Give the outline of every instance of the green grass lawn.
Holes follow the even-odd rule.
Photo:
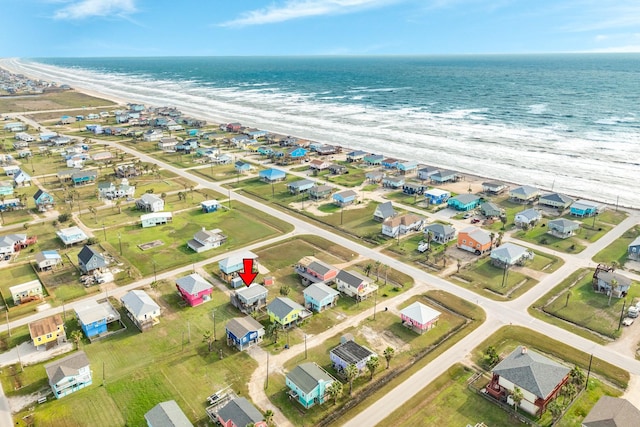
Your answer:
[[[610,304],[608,296],[594,291],[592,285],[593,269],[582,269],[570,276],[544,296],[533,304],[530,312],[542,309],[544,313],[567,322],[553,322],[573,332],[575,328],[570,328],[571,324],[578,325],[602,336],[614,339],[620,336],[621,332],[618,327],[624,300],[613,297]],[[631,287],[626,299],[627,306],[640,296],[640,290],[635,287]],[[537,316],[547,321],[548,316]],[[588,334],[588,338],[594,339],[593,334]]]
[[[609,264],[613,261],[615,261],[622,265],[627,261],[628,247],[631,242],[640,235],[640,226],[636,225],[630,229],[604,249],[602,250],[592,258],[596,262]],[[609,211],[605,211],[607,214]]]
[[[346,164],[343,165],[347,167],[349,174],[335,175],[329,174],[324,177],[330,183],[347,187],[355,187],[360,185],[364,182],[365,178],[365,171],[361,169],[355,168]]]
[[[45,110],[51,110],[100,106],[112,106],[114,102],[107,100],[94,97],[85,94],[74,90],[23,97],[0,97],[0,110],[6,113]],[[63,113],[57,113],[56,117],[60,116]]]
[[[517,267],[511,267],[507,272],[505,281],[505,273],[504,269],[493,266],[489,257],[487,256],[465,266],[457,273],[452,274],[449,279],[458,284],[493,299],[501,300],[507,298],[513,298],[522,294],[539,282],[519,272]]]
[[[114,250],[114,255],[120,248],[120,235],[122,246],[122,258],[127,260],[144,276],[159,272],[196,262],[226,251],[244,246],[291,230],[291,225],[240,203],[235,201],[231,210],[222,209],[214,213],[204,213],[198,209],[193,209],[174,216],[172,223],[143,229],[140,225],[128,225],[113,228],[107,235],[107,241]],[[207,229],[220,228],[229,239],[220,247],[203,253],[196,253],[185,244],[203,227]],[[154,241],[160,240],[165,244],[145,251],[138,248],[138,244]]]
[[[547,220],[543,219],[540,223],[528,230],[521,230],[516,232],[513,237],[532,243],[543,246],[546,246],[559,251],[567,253],[577,253],[581,252],[586,248],[584,239],[582,239],[578,236],[584,236],[585,230],[581,229],[578,231],[577,235],[564,239],[563,239],[547,234]]]
[[[535,255],[533,260],[529,260],[526,265],[529,268],[547,273],[551,273],[555,271],[563,265],[564,261],[560,258],[549,254],[534,250]]]

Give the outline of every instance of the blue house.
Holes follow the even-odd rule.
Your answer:
[[[367,152],[359,150],[358,150],[347,153],[346,158],[347,162],[357,162],[363,160],[367,154]]]
[[[410,173],[414,173],[416,172],[418,167],[418,163],[414,161],[408,161],[404,162],[398,162],[396,167],[400,172],[401,174],[405,175]]]
[[[303,293],[305,301],[305,308],[318,312],[320,312],[327,308],[333,307],[337,303],[339,296],[339,292],[325,284],[324,282],[318,282],[310,285],[304,289]]]
[[[474,209],[479,206],[481,199],[480,197],[474,194],[461,194],[447,200],[448,206],[452,207],[460,211],[468,211]]]
[[[405,183],[405,182],[404,178],[400,177],[388,176],[390,177],[385,177],[382,179],[382,183],[383,187],[392,188],[397,189],[402,187]]]
[[[357,195],[356,191],[350,190],[346,190],[334,194],[332,197],[335,204],[341,207],[347,206],[352,204],[356,201]]]
[[[35,204],[39,211],[43,212],[53,208],[54,204],[54,200],[53,196],[47,193],[40,189],[38,189],[33,197]]]
[[[76,316],[80,326],[86,337],[90,339],[94,337],[107,332],[107,322],[110,315],[112,315],[105,306],[94,301],[81,308],[76,308]],[[108,302],[103,304],[110,304]]]
[[[271,155],[274,151],[273,148],[272,148],[268,146],[261,146],[257,148],[257,153],[262,155],[267,156]]]
[[[324,403],[326,394],[326,390],[336,379],[316,363],[310,362],[299,365],[286,375],[286,385],[289,389],[289,396],[297,401],[304,407],[308,409],[318,403]]]
[[[381,161],[382,166],[387,169],[395,169],[397,166],[399,162],[397,159],[391,158],[386,158]]]
[[[194,138],[190,138],[180,143],[175,146],[176,151],[183,151],[189,153],[193,150],[197,149],[199,145],[199,144],[198,140]]]
[[[297,194],[305,192],[309,190],[315,186],[315,182],[307,179],[303,179],[289,183],[288,186],[289,191],[293,194]]]
[[[384,155],[373,154],[369,154],[364,157],[363,160],[366,164],[371,165],[380,165],[384,159]]]
[[[243,318],[233,318],[227,323],[226,328],[227,344],[230,346],[234,346],[240,351],[242,351],[246,348],[259,343],[262,339],[265,333],[264,327],[256,320],[252,316],[247,316]]]
[[[438,205],[447,201],[451,195],[449,191],[433,188],[428,190],[424,192],[425,199],[427,199],[430,204]]]
[[[206,200],[201,202],[202,211],[205,213],[216,212],[220,206],[220,203],[216,200]]]
[[[97,178],[97,171],[81,171],[75,172],[71,174],[71,179],[74,185],[85,185],[93,183]]]
[[[305,148],[299,147],[293,147],[285,151],[285,156],[286,156],[294,160],[298,160],[302,159],[307,155],[307,151]]]
[[[283,180],[286,178],[286,174],[284,171],[277,169],[272,168],[264,170],[259,172],[259,179],[265,182],[268,183],[278,182]]]
[[[92,384],[92,374],[89,360],[84,351],[77,352],[45,365],[45,369],[48,379],[49,384],[56,398],[60,398],[75,392]]]
[[[575,216],[582,217],[586,217],[595,215],[599,213],[600,206],[597,203],[585,200],[577,200],[571,205],[570,210],[570,214]]]
[[[243,173],[247,172],[251,170],[251,164],[243,161],[236,161],[234,166],[235,170],[241,173]]]

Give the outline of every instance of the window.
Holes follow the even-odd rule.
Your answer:
[[[478,243],[476,246],[478,249],[482,246]]]
[[[463,239],[462,242],[462,244],[466,244],[466,239]]]
[[[46,335],[46,338],[52,338],[53,336],[54,335],[50,333]]]

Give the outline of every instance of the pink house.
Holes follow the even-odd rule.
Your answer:
[[[194,273],[187,276],[183,277],[176,280],[176,286],[179,293],[184,300],[191,306],[196,306],[210,300],[213,289],[213,286],[198,274]]]
[[[416,302],[406,307],[400,312],[403,325],[408,327],[421,334],[436,326],[438,320],[441,313],[418,302]]]

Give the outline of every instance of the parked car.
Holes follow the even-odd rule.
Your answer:
[[[471,223],[474,224],[481,222],[479,221],[481,220],[477,218],[473,218],[472,220],[471,218]]]
[[[626,326],[631,326],[633,323],[635,319],[628,317],[626,317],[622,322],[623,325]]]
[[[640,311],[637,306],[630,306],[628,310],[628,312],[627,316],[630,318],[637,318],[639,315]]]

